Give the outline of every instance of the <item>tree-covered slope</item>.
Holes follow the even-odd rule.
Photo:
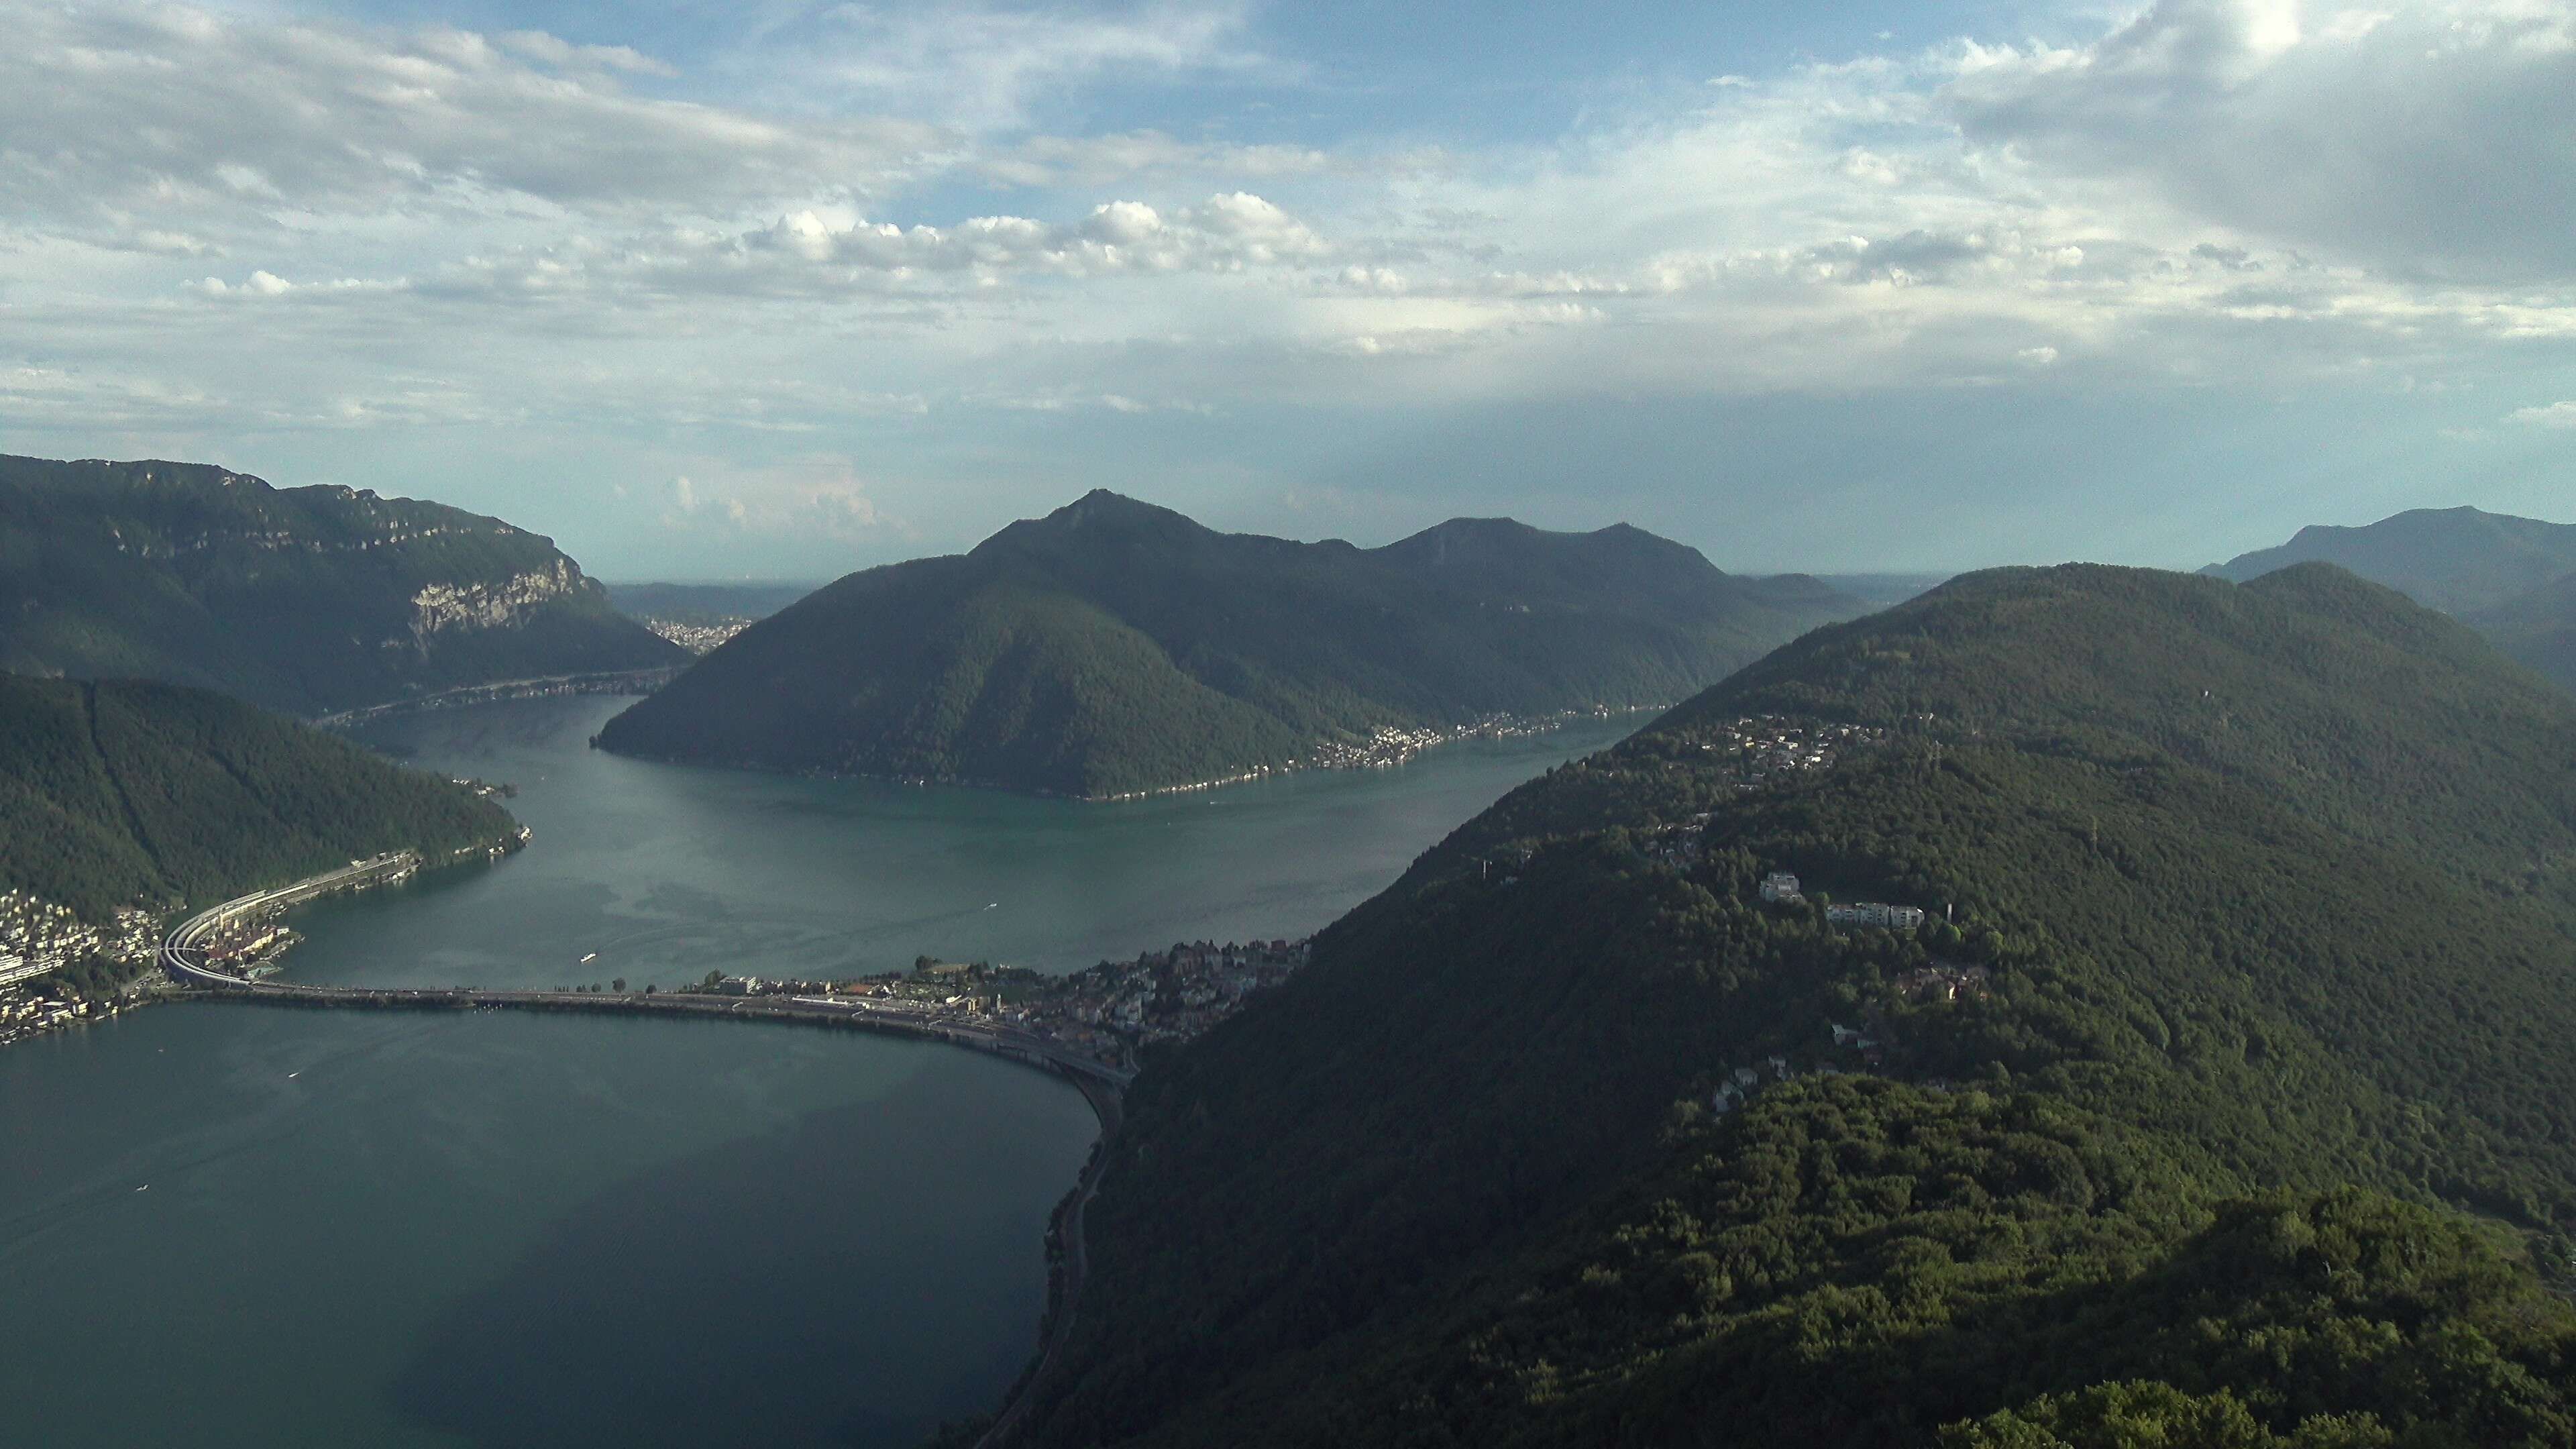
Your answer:
[[[610,607],[604,591],[546,539],[457,509],[333,486],[278,490],[258,479],[199,464],[0,459],[0,667],[17,673],[88,678],[143,677],[214,688],[271,708],[311,715],[494,680],[663,667],[685,655]]]
[[[1381,549],[1215,533],[1169,511],[1098,492],[1043,519],[1012,525],[967,554],[853,574],[745,631],[602,731],[603,747],[652,756],[780,768],[983,782],[1087,796],[1166,787],[1289,765],[1327,744],[1394,727],[1457,725],[1486,716],[1653,704],[1683,697],[1802,628],[1858,607],[1810,579],[1733,579],[1685,547],[1624,526],[1584,535],[1551,534],[1504,520],[1458,520]]]
[[[1314,965],[1269,1000],[1146,1069],[1090,1216],[1091,1284],[1033,1434],[1043,1444],[2051,1444],[2559,1444],[2576,1430],[2576,1321],[2552,1291],[2576,1246],[2576,710],[2454,622],[2332,568],[2297,568],[2253,583],[2074,566],[1970,575],[1894,610],[1806,635],[1606,752],[1516,791],[1318,939]],[[1795,722],[1863,727],[1825,765],[1750,772],[1746,745]],[[1906,933],[1827,924],[1824,897],[1920,904],[1933,920]],[[1803,877],[1808,903],[1764,904],[1754,886],[1780,868]],[[1760,1080],[1747,1106],[1711,1102],[1740,1069]]]
[[[505,811],[450,781],[394,766],[343,740],[203,690],[134,681],[60,681],[0,675],[0,890],[22,890],[99,923],[120,907],[203,904],[308,875],[373,854],[409,847],[436,861],[459,850],[514,844],[516,829]]]

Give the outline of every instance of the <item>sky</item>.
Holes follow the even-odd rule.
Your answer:
[[[812,578],[943,551],[1106,486],[1223,528],[1378,544],[1461,513],[1582,529],[1624,520],[1694,545],[1730,571],[1924,571],[2077,559],[2192,568],[2325,524],[2460,504],[2569,521],[2576,505],[2576,0],[2165,0],[2151,4],[1271,4],[437,3],[0,4],[0,452],[215,462],[286,486],[330,482],[449,502],[545,533],[608,579]]]

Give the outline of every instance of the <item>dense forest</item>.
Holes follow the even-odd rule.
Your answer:
[[[147,678],[211,688],[285,712],[311,716],[494,680],[666,667],[685,654],[611,608],[605,591],[544,538],[462,510],[333,485],[279,490],[258,479],[198,464],[74,462],[0,456],[0,670],[43,676]]]
[[[435,861],[458,850],[515,844],[516,827],[503,810],[452,782],[390,764],[348,742],[205,691],[136,681],[49,681],[0,675],[0,890],[23,890],[100,923],[121,906],[170,907],[213,902],[393,849],[416,848]]]
[[[1484,717],[1654,705],[1683,698],[1802,629],[1861,607],[1810,578],[1732,578],[1690,548],[1623,526],[1580,535],[1548,533],[1506,520],[1456,520],[1380,549],[1216,533],[1170,511],[1099,491],[1042,519],[1013,524],[968,553],[852,574],[745,631],[602,731],[602,747],[648,756],[798,770],[974,782],[1089,796],[1167,787],[1290,765],[1382,729],[1458,726]]]
[[[2246,584],[2097,566],[1972,574],[1887,613],[1814,631],[1603,753],[1515,791],[1318,939],[1315,964],[1261,1005],[1148,1064],[1090,1214],[1091,1284],[1031,1437],[1042,1444],[1671,1445],[2550,1445],[2576,1438],[2576,867],[2576,703],[2508,663],[2467,628],[2340,570],[2311,564]],[[1747,770],[1765,715],[1868,727],[1867,742],[1816,768]],[[1825,907],[1861,899],[1924,907],[1913,930],[1831,924]],[[1765,902],[1756,885],[1782,869],[1801,877],[1804,900]]]

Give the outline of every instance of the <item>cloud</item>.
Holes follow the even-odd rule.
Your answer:
[[[1139,201],[1104,201],[1070,222],[1053,223],[1012,215],[973,217],[950,226],[902,225],[805,208],[753,229],[729,234],[694,230],[635,235],[613,245],[589,239],[467,258],[415,286],[425,295],[457,299],[577,295],[596,289],[670,294],[873,295],[977,286],[1011,274],[1046,274],[1076,278],[1129,274],[1228,273],[1324,262],[1333,249],[1306,224],[1259,196],[1235,191],[1167,211]]]
[[[2566,163],[2576,141],[2576,9],[2560,0],[2433,0],[2387,9],[2287,0],[2162,0],[2097,40],[2076,46],[1960,47],[1941,98],[1969,140],[2049,175],[2107,186],[2144,186],[2178,211],[2273,241],[2413,275],[2468,281],[2532,281],[2576,274],[2576,170]]]
[[[180,6],[107,3],[93,6],[9,5],[10,41],[0,58],[0,218],[55,225],[86,216],[190,212],[225,226],[272,230],[277,212],[481,210],[505,198],[613,215],[705,208],[864,185],[888,175],[936,141],[935,128],[904,120],[786,121],[628,92],[614,74],[663,69],[624,47],[578,47],[528,31],[492,39],[447,28],[395,34],[324,23],[281,23]]]
[[[973,4],[815,5],[763,30],[736,62],[782,78],[801,94],[830,93],[861,105],[939,121],[973,133],[1023,129],[1043,97],[1113,78],[1206,75],[1276,77],[1287,69],[1248,44],[1249,10],[1244,4],[1148,4],[1116,13],[1067,7],[1007,8]]]
[[[1600,98],[1559,133],[1498,140],[1445,116],[1401,126],[1261,49],[1284,30],[1243,9],[755,6],[734,49],[643,51],[528,32],[403,29],[111,0],[71,10],[0,0],[15,42],[0,58],[0,407],[25,445],[204,456],[330,446],[345,477],[368,445],[447,460],[469,445],[509,478],[635,478],[621,524],[660,547],[796,548],[892,538],[956,499],[1127,477],[1148,451],[1157,476],[1222,497],[1277,496],[1305,456],[1357,456],[1473,418],[1663,416],[1807,399],[1931,398],[2084,399],[2115,411],[2164,388],[2211,400],[2359,397],[2423,447],[2459,416],[2399,397],[2401,378],[2526,388],[2576,366],[2567,69],[2563,0],[2441,0],[2380,10],[2175,0],[2108,22],[2089,9],[2032,13],[2049,40],[1896,48]]]
[[[2549,404],[2523,407],[2509,414],[2507,420],[2512,423],[2555,430],[2576,430],[2576,399]]]

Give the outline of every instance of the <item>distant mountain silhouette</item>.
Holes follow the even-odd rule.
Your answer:
[[[2302,529],[2285,545],[2244,554],[2204,571],[2242,583],[2296,562],[2329,562],[2408,594],[2420,603],[2451,613],[2465,613],[2497,604],[2576,570],[2576,526],[2459,508],[2410,510],[2362,527],[2314,525]]]
[[[656,757],[772,768],[977,782],[1087,796],[1156,789],[1284,766],[1382,728],[1456,725],[1497,713],[1530,715],[1676,701],[1813,624],[1861,612],[1859,603],[1804,576],[1746,579],[1720,572],[1695,550],[1624,525],[1585,534],[1550,533],[1506,519],[1456,519],[1380,549],[1219,533],[1171,510],[1098,490],[1046,516],[1009,525],[969,552],[852,574],[745,631],[602,731],[602,747]]]
[[[2242,582],[2300,562],[2331,562],[2468,621],[2515,659],[2576,690],[2576,526],[2460,508],[2411,510],[2363,527],[2309,526],[2280,547],[2247,553],[2203,572]]]

